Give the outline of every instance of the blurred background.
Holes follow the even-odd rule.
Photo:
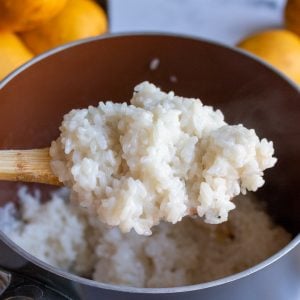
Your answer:
[[[55,47],[78,39],[110,33],[147,32],[159,32],[181,34],[185,34],[218,42],[227,45],[239,47],[260,57],[280,70],[296,83],[300,84],[300,0],[155,0],[21,0],[0,0],[0,80],[7,76],[10,72],[35,56]]]
[[[154,31],[187,34],[220,42],[231,45],[234,45],[247,35],[268,28],[280,28],[283,24],[283,16],[282,12],[285,4],[285,0],[186,0],[184,1],[178,0],[110,0],[110,19],[112,32],[141,31]]]

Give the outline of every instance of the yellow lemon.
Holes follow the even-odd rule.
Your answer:
[[[240,42],[238,46],[254,54],[268,62],[280,70],[288,76],[295,81],[300,84],[300,38],[295,34],[286,30],[270,30],[253,35]]]
[[[286,5],[285,10],[285,20],[286,28],[300,35],[300,0],[289,0]]]
[[[0,0],[0,30],[23,31],[28,30],[34,28],[43,23],[49,20],[59,13],[65,5],[67,0]]]
[[[55,17],[48,22],[38,28],[34,29],[34,30],[22,33],[21,37],[27,46],[35,53],[40,53],[49,49],[65,43],[79,39],[98,35],[107,31],[107,20],[106,15],[102,8],[98,4],[91,0],[69,0],[63,10]]]
[[[0,81],[8,74],[16,68],[32,58],[33,54],[29,51],[19,38],[15,34],[8,32],[0,32]]]

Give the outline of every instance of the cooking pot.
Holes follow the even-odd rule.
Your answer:
[[[271,257],[257,265],[240,273],[208,283],[172,288],[134,288],[100,283],[71,274],[50,266],[27,253],[11,241],[9,237],[0,232],[0,289],[3,299],[14,299],[19,296],[28,297],[23,299],[185,299],[229,299],[234,300],[251,299],[300,299],[300,175],[300,101],[299,88],[277,71],[256,58],[241,51],[199,39],[157,34],[133,34],[129,35],[113,35],[83,40],[60,47],[39,56],[17,70],[0,83],[0,149],[27,149],[49,146],[51,141],[59,135],[58,128],[64,114],[73,108],[85,107],[91,104],[95,105],[101,100],[122,101],[131,97],[133,86],[142,81],[147,80],[156,84],[164,90],[174,90],[177,94],[189,97],[200,97],[204,103],[223,110],[228,123],[242,123],[246,126],[255,129],[259,136],[263,136],[273,141],[279,161],[274,168],[266,172],[266,184],[258,193],[259,198],[267,203],[267,209],[277,223],[283,226],[292,234],[293,238],[289,244]],[[15,200],[18,183],[0,182],[0,205]],[[45,195],[52,189],[48,185],[39,185]]]

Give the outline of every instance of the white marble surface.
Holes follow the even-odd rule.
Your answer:
[[[149,31],[164,32],[187,34],[212,40],[231,45],[235,44],[248,34],[264,29],[278,27],[282,26],[282,13],[286,0],[109,0],[110,14],[110,23],[111,32],[145,32]]]

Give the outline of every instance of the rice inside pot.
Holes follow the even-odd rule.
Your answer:
[[[28,252],[49,264],[85,277],[91,278],[97,281],[139,287],[170,287],[201,283],[224,277],[246,269],[262,261],[275,253],[289,242],[292,237],[283,228],[274,224],[269,216],[264,210],[262,204],[257,201],[253,195],[240,196],[234,201],[237,207],[231,214],[229,220],[225,223],[217,225],[207,224],[198,218],[185,217],[182,221],[174,225],[164,222],[155,227],[151,236],[147,237],[139,235],[135,232],[123,233],[117,228],[111,228],[99,221],[97,217],[89,215],[86,210],[74,205],[69,202],[69,191],[64,189],[53,194],[50,200],[44,204],[40,202],[40,193],[30,194],[24,187],[19,190],[20,206],[19,210],[11,203],[0,209],[0,229],[14,241]]]

